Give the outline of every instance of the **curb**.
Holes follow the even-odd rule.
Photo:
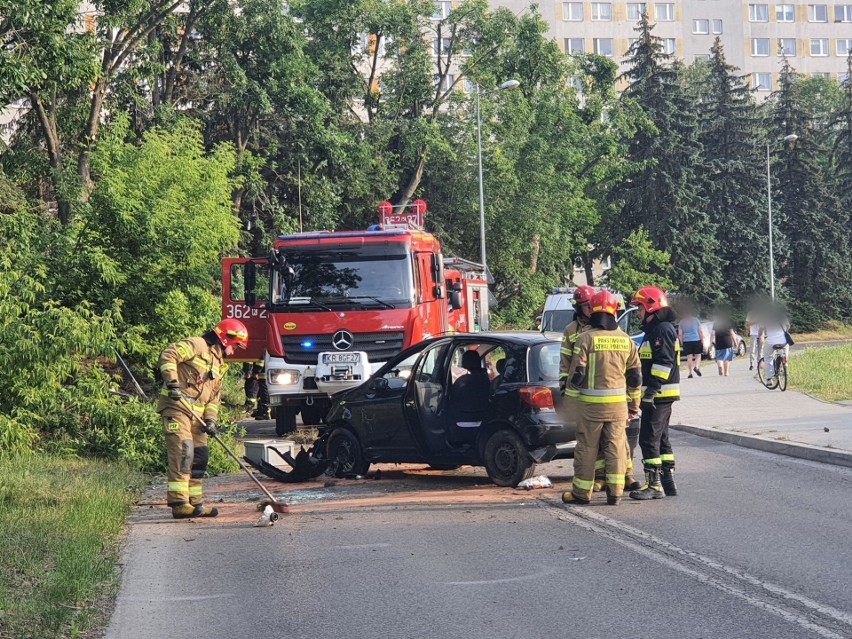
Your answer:
[[[689,433],[699,436],[733,444],[739,446],[792,457],[813,461],[847,467],[852,467],[852,453],[835,449],[828,449],[801,443],[794,443],[763,439],[755,436],[683,424],[670,425],[671,429]]]

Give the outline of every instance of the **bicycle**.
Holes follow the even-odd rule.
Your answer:
[[[787,389],[788,378],[787,359],[784,353],[785,345],[775,345],[773,348],[774,352],[772,356],[775,374],[771,379],[767,380],[765,371],[765,367],[767,358],[763,356],[758,362],[758,377],[760,381],[767,389],[772,390],[779,388],[782,392]]]

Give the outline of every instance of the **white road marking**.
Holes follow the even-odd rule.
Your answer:
[[[473,585],[485,585],[509,583],[536,580],[552,575],[559,572],[559,568],[553,567],[533,574],[515,577],[489,580],[471,581],[464,581],[442,582],[446,585],[456,585],[460,586]]]
[[[736,597],[758,608],[774,614],[828,639],[843,639],[849,636],[848,632],[841,634],[812,620],[812,615],[807,616],[792,608],[783,607],[784,602],[796,603],[833,622],[852,627],[852,615],[797,594],[777,585],[762,580],[740,570],[723,564],[694,552],[683,549],[655,536],[621,522],[593,512],[587,508],[566,505],[562,506],[547,505],[567,512],[559,515],[559,519],[602,535],[646,557],[728,594]],[[768,594],[750,593],[737,584],[747,585],[766,592]],[[722,573],[716,577],[711,571]]]

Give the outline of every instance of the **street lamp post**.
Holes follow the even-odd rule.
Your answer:
[[[781,143],[795,142],[799,137],[795,134],[786,135],[780,142],[771,143],[767,143],[766,162],[767,184],[768,210],[768,227],[769,249],[769,262],[770,292],[771,302],[775,301],[774,262],[773,239],[772,204],[771,184],[770,161],[770,152]]]
[[[482,93],[478,84],[476,84],[476,114],[477,136],[478,166],[479,203],[480,215],[480,239],[481,261],[483,268],[487,274],[485,233],[485,221],[484,198],[483,176],[481,132],[480,96],[489,94],[504,90],[516,89],[520,84],[519,80],[511,79],[501,84],[498,88]]]

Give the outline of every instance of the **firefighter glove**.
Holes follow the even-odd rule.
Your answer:
[[[659,391],[653,390],[646,390],[642,398],[642,403],[653,403],[658,392]]]
[[[180,388],[179,384],[175,383],[172,383],[167,385],[168,394],[169,398],[173,399],[178,401],[183,398]]]
[[[205,424],[201,431],[209,435],[214,436],[218,434],[217,422],[213,419],[206,419],[204,423]]]

